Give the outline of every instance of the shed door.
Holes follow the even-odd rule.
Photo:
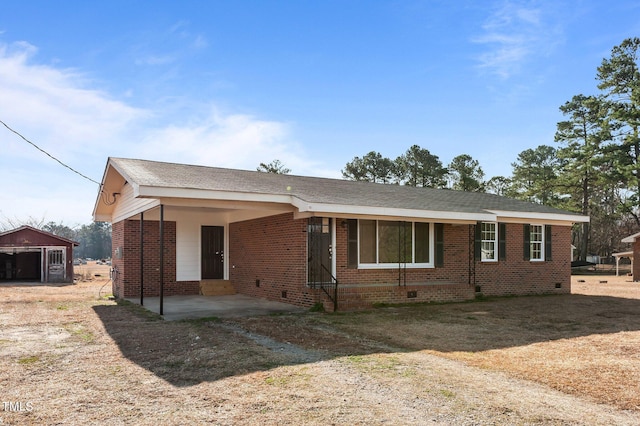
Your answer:
[[[65,277],[65,250],[61,249],[47,249],[48,266],[47,264],[48,272],[48,282],[60,282],[64,281]]]
[[[201,279],[224,279],[224,270],[223,266],[224,258],[224,227],[218,226],[203,226],[201,229]]]

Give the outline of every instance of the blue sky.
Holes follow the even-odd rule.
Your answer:
[[[100,181],[108,156],[138,158],[254,170],[260,163],[279,159],[297,175],[339,177],[346,163],[373,150],[393,160],[415,144],[432,151],[446,166],[454,156],[468,154],[477,159],[488,177],[511,174],[511,164],[522,150],[553,143],[556,124],[562,117],[558,108],[576,94],[597,94],[596,68],[624,38],[640,36],[640,1],[464,1],[214,1],[22,1],[4,1],[0,18],[0,119],[48,152],[93,179]],[[89,223],[99,187],[64,168],[0,126],[0,179],[5,183],[0,194],[0,221],[38,218],[73,226]]]

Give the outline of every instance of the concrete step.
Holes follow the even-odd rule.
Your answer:
[[[228,280],[219,280],[210,279],[206,280],[200,280],[200,293],[203,295],[210,296],[229,295],[236,294],[236,290],[232,283]]]

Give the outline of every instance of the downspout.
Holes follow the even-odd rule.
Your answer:
[[[140,306],[144,306],[143,300],[144,298],[143,294],[144,292],[144,234],[144,212],[141,212],[140,215]]]
[[[160,203],[160,222],[159,220],[160,255],[159,259],[160,263],[159,267],[160,283],[160,290],[159,311],[160,315],[163,315],[164,281],[164,240],[163,236],[164,232],[164,228],[163,224],[164,220],[164,206]]]
[[[468,232],[469,249],[468,262],[468,284],[475,286],[475,272],[474,268],[475,264],[475,230],[473,229],[471,223],[468,226],[469,231]],[[471,277],[473,273],[473,278]]]
[[[402,267],[401,260],[402,262],[401,253],[401,232],[400,223],[398,220],[398,286],[401,286],[401,265]]]

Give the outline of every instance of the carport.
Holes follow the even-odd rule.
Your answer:
[[[306,312],[308,309],[289,304],[240,294],[213,296],[191,295],[166,296],[162,315],[164,319],[169,321],[215,317],[220,318],[228,318],[277,314]],[[161,297],[145,297],[143,307],[151,312],[160,313]],[[129,302],[139,304],[140,299],[128,298]]]
[[[631,269],[633,272],[633,268],[634,252],[632,251],[626,251],[628,252],[613,253],[612,256],[615,257],[616,265],[616,276],[619,276],[619,267],[620,259],[625,257],[630,259],[631,263]]]

